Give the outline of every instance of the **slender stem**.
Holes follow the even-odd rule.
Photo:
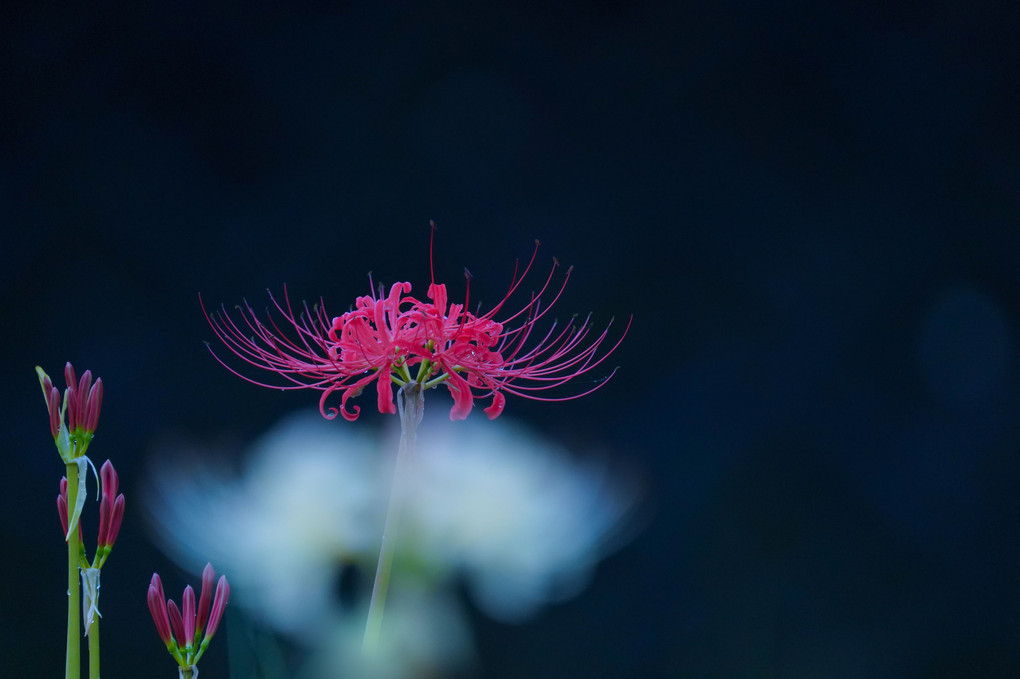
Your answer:
[[[79,566],[80,542],[79,531],[75,527],[67,541],[68,555],[68,605],[65,679],[80,679],[80,629],[79,625],[80,609]],[[67,500],[69,517],[73,514],[78,488],[78,467],[76,463],[66,464],[67,486]]]
[[[377,648],[389,582],[403,496],[403,476],[402,469],[409,457],[414,454],[417,427],[422,418],[424,397],[421,385],[411,382],[397,390],[397,399],[401,425],[401,435],[393,473],[392,483],[376,572],[362,646],[363,653],[374,653]]]
[[[100,675],[100,654],[99,631],[99,619],[97,615],[89,626],[88,635],[89,669],[89,679],[99,679]]]

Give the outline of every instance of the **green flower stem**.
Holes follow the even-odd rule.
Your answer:
[[[100,675],[100,654],[99,631],[99,619],[97,615],[89,626],[88,635],[89,669],[89,679],[99,679]]]
[[[79,564],[81,547],[79,533],[76,527],[71,530],[67,541],[68,555],[68,605],[65,679],[80,679],[80,630],[79,625],[80,611]],[[73,462],[66,465],[67,485],[67,502],[70,514],[75,506],[78,489],[78,465]]]
[[[401,435],[396,460],[374,584],[367,618],[362,650],[366,654],[376,653],[390,577],[397,531],[404,492],[403,485],[403,467],[415,449],[417,427],[422,418],[424,395],[420,384],[413,382],[400,388],[397,393],[398,408],[401,424]]]

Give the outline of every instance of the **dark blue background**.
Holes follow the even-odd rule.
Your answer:
[[[63,559],[53,502],[62,468],[49,440],[33,365],[57,375],[66,359],[103,377],[108,392],[93,457],[115,459],[129,500],[124,530],[104,574],[104,675],[113,678],[174,672],[149,622],[143,598],[148,575],[159,568],[178,591],[184,579],[147,543],[140,513],[146,450],[154,438],[174,434],[251,441],[279,415],[315,401],[312,394],[281,394],[244,385],[210,360],[197,294],[230,304],[282,286],[340,311],[367,288],[366,277],[428,283],[427,220],[438,221],[436,273],[459,290],[462,266],[471,268],[475,299],[498,299],[516,259],[541,238],[541,254],[578,267],[560,306],[564,313],[592,310],[601,321],[634,313],[634,327],[612,362],[623,366],[613,382],[592,397],[556,406],[511,400],[510,411],[581,451],[611,451],[645,478],[645,532],[602,565],[590,590],[519,628],[477,619],[482,676],[902,677],[1015,676],[1020,669],[1018,518],[1020,282],[1020,143],[1016,22],[989,3],[723,2],[580,3],[538,10],[497,3],[112,3],[7,7],[0,22],[0,171],[2,363],[5,583],[0,589],[0,649],[5,673],[57,677],[63,665]],[[226,652],[215,644],[202,670],[225,677]]]

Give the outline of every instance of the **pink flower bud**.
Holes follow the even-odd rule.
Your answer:
[[[103,392],[103,383],[100,377],[92,387],[89,392],[87,402],[87,412],[83,429],[93,433],[97,427],[102,402]]]
[[[109,503],[107,494],[103,492],[99,508],[100,515],[97,536],[97,544],[100,549],[106,544],[109,531],[110,523],[112,516],[112,512],[108,507]]]
[[[163,596],[162,585],[159,579],[158,575],[154,574],[152,581],[148,588],[147,601],[150,612],[161,640],[166,644],[170,644],[172,641],[171,629],[165,600]]]
[[[58,513],[61,523],[63,535],[67,535],[68,527],[68,511],[66,497],[59,494],[56,500]]]
[[[179,646],[185,643],[183,616],[176,603],[170,598],[167,603],[168,614],[173,635]]]
[[[65,397],[67,401],[67,406],[66,410],[68,431],[73,433],[78,427],[78,402],[77,393],[75,387],[69,386],[65,392]]]
[[[61,481],[59,485],[60,493],[57,498],[57,503],[58,515],[60,519],[63,531],[62,535],[66,536],[68,529],[68,505],[67,500],[68,482],[66,477],[62,477]],[[78,532],[79,540],[81,540],[82,532],[81,524],[79,521],[78,526]]]
[[[108,533],[105,543],[107,547],[112,547],[118,537],[123,518],[125,503],[124,495],[120,494],[114,504],[113,512]]]
[[[77,380],[73,365],[68,361],[65,365],[64,373],[67,386],[69,388],[73,387],[77,385]]]
[[[215,572],[210,562],[203,569],[202,575],[201,592],[197,611],[196,628],[197,634],[202,634],[205,629],[210,609]]]
[[[159,595],[161,599],[165,600],[166,598],[164,592],[162,583],[160,578],[158,574],[154,573],[150,581],[150,585],[156,587]]]
[[[214,635],[221,620],[229,598],[230,588],[225,575],[219,578],[207,628],[204,635],[206,639],[210,639]]]
[[[55,387],[50,386],[48,402],[49,420],[51,433],[55,439],[58,435],[61,422],[60,416],[61,400],[59,390]]]
[[[100,476],[103,492],[108,494],[112,501],[116,496],[119,488],[119,478],[111,461],[108,459],[103,464],[100,471]]]
[[[112,546],[120,525],[116,510],[117,502],[121,507],[121,519],[123,510],[123,495],[117,495],[119,484],[119,478],[110,460],[106,460],[100,469],[100,475],[102,490],[102,496],[99,509],[100,516],[97,542],[99,547]],[[114,520],[117,524],[114,531]]]
[[[79,407],[80,423],[83,424],[85,419],[86,411],[85,407],[88,401],[88,398],[92,384],[92,375],[90,370],[86,370],[82,376],[76,391],[79,399]]]
[[[184,591],[182,602],[183,612],[184,642],[187,647],[191,647],[194,645],[196,616],[195,610],[196,604],[194,590],[189,584]]]

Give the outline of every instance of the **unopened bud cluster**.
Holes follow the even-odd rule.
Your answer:
[[[101,495],[99,510],[99,524],[96,551],[91,565],[87,560],[83,543],[81,550],[82,568],[101,568],[111,551],[119,533],[123,518],[125,503],[124,495],[119,493],[119,477],[111,461],[107,460],[100,469]],[[67,477],[62,477],[60,484],[60,492],[56,500],[58,513],[65,536],[68,531],[68,522]],[[78,527],[79,542],[83,539],[80,521]]]
[[[78,381],[73,365],[69,362],[65,364],[64,375],[67,386],[62,395],[49,376],[37,365],[36,370],[48,409],[50,430],[62,458],[69,463],[84,455],[96,431],[103,397],[103,385],[101,379],[96,379],[94,383],[91,372],[87,369]]]
[[[184,590],[180,608],[172,599],[166,600],[160,576],[154,572],[148,588],[147,603],[158,633],[172,657],[177,661],[180,668],[192,670],[204,653],[222,618],[231,591],[225,575],[221,576],[212,595],[215,572],[211,564],[207,564],[202,573],[201,592],[197,602],[193,588],[189,584]]]

